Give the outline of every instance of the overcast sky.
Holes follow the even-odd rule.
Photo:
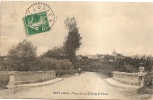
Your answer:
[[[64,21],[66,18],[75,17],[77,21],[79,29],[79,32],[82,38],[82,44],[80,48],[77,52],[77,54],[83,54],[81,55],[92,54],[112,54],[112,51],[115,49],[117,53],[120,53],[124,55],[133,55],[140,54],[138,55],[148,54],[146,55],[153,54],[153,3],[121,3],[87,2],[46,2],[52,9],[57,19],[56,23],[53,26],[50,31],[43,33],[35,35],[30,36],[26,36],[25,28],[22,20],[28,7],[37,2],[2,2],[1,11],[1,25],[0,32],[1,30],[0,51],[0,55],[6,55],[11,47],[19,42],[23,41],[23,39],[27,39],[27,40],[32,42],[34,46],[37,46],[37,51],[38,55],[39,55],[56,46],[62,46],[64,40],[68,32],[69,31],[65,28]]]

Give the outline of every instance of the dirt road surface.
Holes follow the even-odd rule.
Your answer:
[[[64,80],[57,82],[53,84],[48,85],[39,87],[35,87],[25,90],[23,90],[14,94],[10,94],[0,96],[3,98],[14,98],[12,99],[19,98],[42,98],[59,99],[119,99],[128,100],[128,97],[127,97],[120,91],[115,87],[114,87],[106,82],[104,79],[106,78],[100,74],[99,74],[92,72],[84,72],[86,73],[82,73],[80,76],[77,74],[75,75],[64,79]]]

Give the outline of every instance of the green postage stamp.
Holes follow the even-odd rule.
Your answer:
[[[42,12],[34,14],[29,15],[24,18],[24,22],[26,30],[27,35],[30,35],[42,32],[48,31],[50,28],[48,20],[46,13],[46,11],[44,12]]]
[[[25,15],[24,19],[23,17],[26,33],[28,35],[32,35],[45,32],[50,30],[53,25],[54,25],[55,21],[54,13],[53,12],[50,6],[44,3],[40,2],[36,3],[35,3],[30,6],[29,7],[26,11]]]

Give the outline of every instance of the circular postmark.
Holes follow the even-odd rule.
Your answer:
[[[55,17],[53,12],[50,6],[47,4],[40,2],[36,2],[38,3],[35,3],[28,7],[28,8],[25,13],[24,22],[25,27],[26,29],[26,33],[27,35],[31,35],[44,32],[49,31],[51,29],[55,22]]]

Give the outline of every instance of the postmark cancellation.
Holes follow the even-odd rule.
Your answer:
[[[27,35],[32,35],[45,32],[50,30],[54,24],[55,22],[55,17],[53,12],[50,6],[46,4],[41,2],[36,2],[38,3],[35,3],[28,7],[28,8],[25,13],[25,17],[23,19],[26,32]]]

